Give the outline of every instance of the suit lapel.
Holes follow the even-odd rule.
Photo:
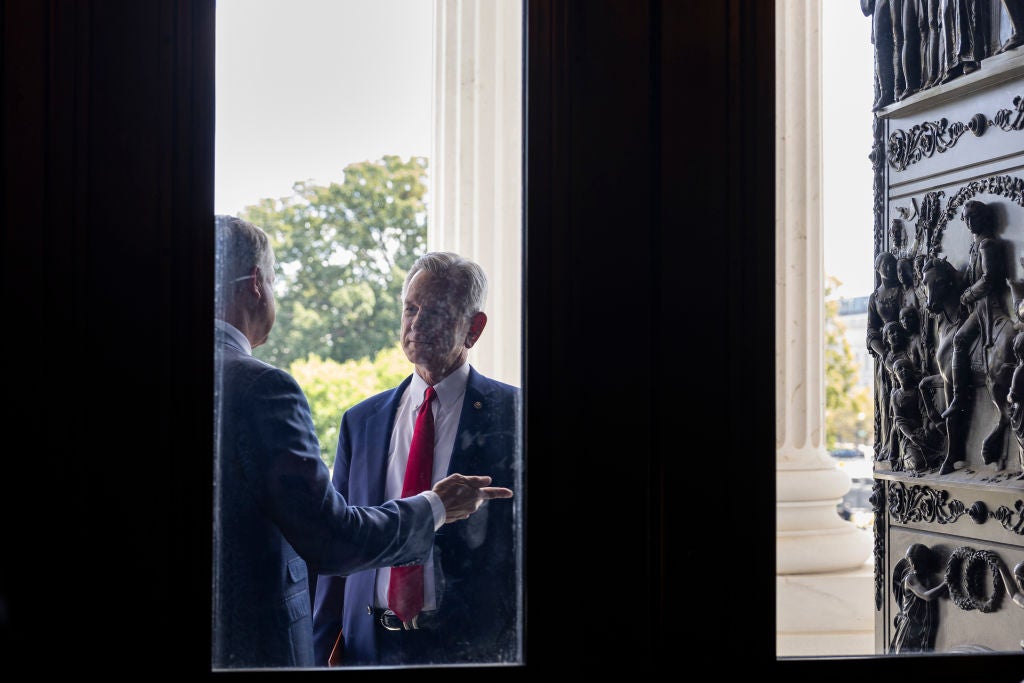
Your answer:
[[[484,390],[483,384],[477,372],[471,368],[467,384],[455,440],[447,474],[458,472],[465,474],[480,473],[481,463],[479,463],[480,441],[479,437],[485,430],[489,396]]]
[[[392,390],[391,394],[378,411],[367,420],[366,431],[366,443],[362,445],[367,449],[367,462],[373,464],[367,467],[369,500],[383,500],[385,495],[385,484],[391,433],[400,399],[411,380],[411,375],[396,388]]]

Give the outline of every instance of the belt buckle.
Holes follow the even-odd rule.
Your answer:
[[[382,612],[379,620],[382,627],[389,631],[412,630],[416,630],[420,628],[418,621],[419,615],[414,616],[412,620],[408,622],[402,622],[392,610],[387,609]],[[393,617],[401,626],[396,626],[390,625],[390,621],[389,617]]]
[[[388,609],[382,611],[379,620],[382,627],[390,631],[397,631],[402,629],[399,627],[390,625],[388,617],[397,617],[393,611]]]
[[[420,628],[420,615],[418,614],[412,618],[410,622],[402,622],[394,612],[389,609],[385,609],[381,614],[380,625],[389,631],[418,631]],[[395,622],[402,626],[390,626]]]

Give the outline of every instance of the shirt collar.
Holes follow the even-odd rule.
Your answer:
[[[215,328],[225,334],[231,342],[248,355],[252,355],[252,349],[248,340],[240,330],[229,323],[220,319],[214,319]]]
[[[448,410],[461,400],[466,390],[470,369],[470,364],[466,362],[444,379],[433,387],[437,396],[437,400],[441,409]],[[408,391],[416,398],[415,405],[419,405],[423,399],[424,393],[428,385],[418,374],[414,372]]]

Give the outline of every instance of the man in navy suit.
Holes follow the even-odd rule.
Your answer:
[[[416,370],[398,386],[365,400],[348,410],[342,418],[333,479],[334,487],[356,505],[375,505],[395,495],[403,483],[415,418],[428,386],[437,393],[432,405],[435,423],[432,482],[453,471],[492,474],[494,485],[511,488],[518,468],[521,401],[519,388],[484,377],[467,362],[469,350],[477,343],[488,319],[483,311],[488,279],[478,264],[451,252],[430,252],[419,258],[406,276],[402,297],[401,346]],[[485,504],[473,517],[447,526],[436,534],[434,548],[425,566],[423,607],[416,618],[403,623],[388,605],[389,569],[366,570],[341,577],[320,575],[316,580],[314,614],[316,665],[412,665],[458,663],[505,663],[521,661],[518,631],[519,595],[516,570],[515,518],[513,505]]]
[[[307,400],[296,381],[287,373],[253,357],[250,351],[266,341],[275,321],[274,255],[263,229],[234,217],[216,217],[219,281],[216,314],[217,475],[215,483],[213,667],[220,668],[297,667],[314,666],[310,587],[307,575],[307,561],[323,572],[342,574],[381,566],[421,564],[429,558],[436,530],[475,514],[485,499],[511,497],[512,490],[490,486],[490,477],[449,476],[421,494],[397,500],[382,501],[375,507],[354,507],[331,485],[329,469],[323,463]]]

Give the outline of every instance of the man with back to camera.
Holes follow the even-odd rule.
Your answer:
[[[250,350],[266,342],[277,315],[273,293],[274,255],[264,230],[234,217],[216,216],[219,265],[216,312],[218,435],[215,523],[215,581],[213,639],[213,663],[215,668],[304,667],[315,665],[307,561],[323,572],[345,573],[394,564],[415,565],[428,559],[436,530],[474,514],[486,498],[511,498],[512,490],[491,486],[489,476],[451,475],[423,493],[369,507],[351,507],[330,483],[330,474],[322,459],[306,396],[289,374],[253,357]]]
[[[451,252],[430,252],[416,260],[405,279],[402,295],[401,347],[416,370],[398,386],[367,399],[348,410],[342,418],[333,481],[338,490],[354,503],[372,505],[393,496],[403,485],[416,414],[429,387],[437,394],[430,404],[435,422],[432,482],[451,471],[488,472],[497,486],[510,486],[517,468],[520,403],[520,389],[485,377],[467,362],[469,350],[477,343],[488,319],[483,310],[488,279],[478,264]],[[402,620],[389,589],[390,569],[362,571],[344,578],[319,576],[315,591],[314,630],[317,665],[401,665],[514,662],[518,659],[517,618],[518,610],[513,505],[484,505],[473,518],[444,527],[436,536],[432,556],[424,566],[421,610]]]

